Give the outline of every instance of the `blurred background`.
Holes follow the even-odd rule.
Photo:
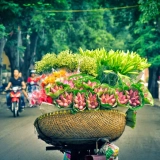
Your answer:
[[[86,49],[92,50],[98,48],[104,48],[107,50],[116,50],[133,51],[148,59],[148,61],[152,64],[150,68],[144,71],[143,79],[148,87],[154,98],[158,98],[158,85],[157,80],[159,80],[160,72],[160,14],[159,16],[160,8],[160,3],[156,0],[135,0],[131,1],[125,0],[94,0],[96,1],[84,0],[79,1],[77,0],[29,0],[24,1],[18,0],[1,0],[0,3],[0,77],[0,85],[5,81],[7,82],[14,68],[19,67],[25,80],[28,76],[28,70],[34,67],[35,62],[39,60],[47,53],[53,53],[57,54],[65,50],[70,50],[74,53],[76,53],[80,47],[85,50]]]

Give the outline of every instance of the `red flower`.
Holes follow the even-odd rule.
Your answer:
[[[42,88],[44,88],[46,84],[42,82],[41,84]]]
[[[47,96],[46,100],[47,102],[52,104],[53,103],[53,99],[49,96]]]

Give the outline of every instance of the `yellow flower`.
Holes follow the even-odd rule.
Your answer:
[[[51,74],[47,76],[43,82],[45,85],[50,84],[54,84],[56,80],[56,79],[64,77],[68,74],[67,73],[65,70],[59,70],[61,71],[54,72]]]

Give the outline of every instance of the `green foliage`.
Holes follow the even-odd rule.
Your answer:
[[[42,73],[47,72],[51,72],[53,67],[54,69],[57,63],[56,55],[53,53],[52,54],[48,53],[44,56],[43,57],[41,61],[37,61],[35,64],[35,69],[36,67],[37,72]]]
[[[75,54],[73,54],[68,50],[64,51],[63,51],[57,55],[57,67],[60,68],[65,68],[65,67],[71,71],[73,71],[77,68],[78,64],[77,59],[78,61],[77,55]]]
[[[160,12],[160,1],[154,0],[139,0],[140,8],[140,9],[143,14],[142,15],[142,19],[140,19],[144,22],[146,22],[146,21],[154,19],[158,16],[159,16]]]
[[[5,35],[5,25],[4,27],[1,23],[0,26],[0,39],[4,37]]]
[[[132,52],[130,53],[129,51],[126,53],[122,51],[115,51],[115,52],[112,50],[108,52],[103,48],[104,49],[100,49],[92,50],[93,51],[88,50],[84,51],[80,48],[80,54],[74,54],[68,50],[64,51],[60,53],[56,56],[55,54],[48,54],[43,57],[42,60],[37,62],[36,64],[36,68],[38,72],[45,72],[50,70],[55,67],[58,68],[66,68],[70,70],[71,71],[79,70],[80,72],[95,76],[96,78],[98,75],[98,79],[103,82],[104,76],[106,80],[107,78],[104,74],[103,72],[107,72],[106,70],[114,71],[113,72],[131,76],[132,75],[136,75],[136,76],[142,71],[150,66],[151,65],[147,63],[147,59],[143,58],[142,58],[137,54]],[[116,78],[114,74],[110,76],[114,78]]]
[[[102,61],[102,65],[107,66],[109,71],[110,70],[111,70],[117,73],[130,76],[133,75],[137,76],[139,73],[150,66],[151,65],[147,63],[147,59],[143,58],[141,58],[138,54],[133,52],[129,52],[129,50],[126,54],[124,51],[118,51],[120,50],[114,51],[112,50],[107,53],[107,57],[103,60]]]
[[[132,46],[133,46],[133,49],[142,56],[147,58],[148,60],[152,65],[153,66],[160,66],[159,56],[160,52],[159,53],[160,47],[160,42],[159,44],[160,38],[159,39],[160,23],[159,15],[160,11],[160,2],[156,0],[139,0],[141,14],[138,21],[137,21],[134,29],[134,33],[133,38],[134,36],[135,40]]]
[[[130,109],[126,112],[127,117],[126,115],[126,125],[132,128],[134,128],[136,124],[136,112]]]
[[[127,5],[129,6],[137,4],[138,0],[129,1],[123,0],[119,3],[110,0],[106,2],[98,0],[91,3],[89,0],[75,1],[61,1],[57,0],[53,2],[46,0],[48,1],[35,0],[34,2],[30,0],[25,1],[25,3],[21,1],[6,1],[4,0],[0,2],[1,6],[0,11],[2,25],[5,27],[5,34],[13,33],[14,37],[17,33],[17,27],[20,26],[22,33],[23,44],[22,48],[18,48],[21,52],[25,52],[25,47],[26,41],[30,41],[31,36],[28,40],[26,37],[32,35],[35,31],[38,36],[38,45],[36,51],[36,60],[40,60],[42,56],[48,53],[54,53],[56,54],[70,49],[75,53],[77,53],[80,46],[82,47],[82,52],[89,50],[93,50],[99,54],[101,52],[94,49],[99,48],[103,48],[107,51],[111,49],[116,50],[136,50],[141,56],[148,57],[150,62],[156,63],[153,57],[158,54],[159,47],[158,38],[158,33],[153,21],[151,26],[148,22],[145,25],[138,21],[136,25],[135,35],[132,30],[136,20],[139,18],[139,13],[137,8],[101,11],[97,9],[105,8],[120,7]],[[144,15],[147,14],[149,9],[156,16],[159,9],[159,1],[156,5],[155,0],[153,0],[148,7],[147,5],[150,0],[139,0],[139,4],[141,4],[140,9]],[[55,12],[55,10],[95,10],[91,12]],[[67,64],[69,63],[66,59],[66,63],[70,70],[72,70],[77,66],[78,62]],[[16,47],[16,42],[7,41],[7,46],[13,43]],[[66,66],[64,64],[58,63],[62,66]],[[145,26],[146,30],[143,30],[143,26]],[[2,32],[0,26],[0,36]],[[134,42],[134,46],[130,45]],[[98,67],[96,63],[95,68]],[[76,58],[74,57],[68,59]]]
[[[6,10],[14,14],[17,14],[20,10],[19,4],[16,3],[12,1],[9,2],[4,0],[2,1],[0,1],[0,7],[1,5],[0,10],[1,11],[6,11]]]
[[[88,50],[88,49],[84,51],[81,47],[79,50],[79,51],[82,56],[86,56],[91,57],[95,59],[97,59],[95,60],[99,63],[101,63],[101,61],[107,58],[107,54],[105,49],[103,47],[102,49]]]
[[[41,61],[37,61],[35,67],[37,71],[37,72],[42,73],[47,72],[51,72],[52,70],[52,68],[66,68],[68,70],[73,71],[77,71],[79,69],[80,72],[95,76],[97,76],[97,69],[96,60],[93,58],[85,56],[81,56],[80,54],[73,54],[68,50],[64,51],[63,51],[57,55],[53,54],[48,54],[44,55]]]
[[[30,0],[24,1],[8,1],[4,0],[0,2],[1,8],[0,7],[1,23],[6,27],[6,31],[9,35],[13,30],[13,35],[17,35],[17,27],[20,26],[22,32],[22,36],[23,40],[22,44],[26,47],[26,41],[29,42],[31,37],[32,33],[38,34],[38,45],[36,51],[36,60],[40,60],[42,56],[48,53],[59,53],[62,51],[70,49],[74,52],[77,52],[80,46],[84,49],[92,50],[98,48],[104,48],[107,50],[113,49],[115,50],[120,49],[127,50],[130,46],[132,39],[130,32],[129,34],[130,23],[127,17],[131,18],[132,20],[134,12],[131,10],[121,10],[113,11],[105,10],[107,11],[97,10],[102,8],[120,6],[125,4],[109,1],[107,3],[99,0],[92,2],[88,0],[77,1],[55,0],[54,2],[47,0],[46,1],[36,0],[34,2]],[[56,12],[54,11],[69,10],[73,10],[95,10],[90,12]],[[127,2],[128,6],[135,2]],[[29,35],[30,37],[29,39],[25,38]],[[7,46],[11,42],[7,41]]]
[[[136,23],[135,32],[135,36],[138,38],[134,41],[133,46],[135,51],[136,50],[141,56],[149,58],[148,59],[148,60],[152,65],[153,66],[160,66],[160,61],[158,62],[157,60],[159,56],[160,52],[159,53],[160,48],[160,44],[159,42],[160,40],[159,36],[159,32],[154,23],[154,21],[149,22],[145,23],[142,22],[141,19]]]
[[[80,72],[95,76],[96,78],[97,74],[97,66],[96,59],[89,57],[86,56],[82,57],[83,56],[79,57],[81,61],[80,62]]]
[[[153,65],[151,66],[158,67],[160,66],[160,55],[158,55],[150,58],[150,63]]]

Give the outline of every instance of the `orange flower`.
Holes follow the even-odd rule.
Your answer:
[[[66,76],[66,73],[68,73],[64,70],[60,70],[60,75],[62,76]]]
[[[59,72],[55,72],[54,71],[53,76],[58,77],[60,77],[60,73]]]
[[[42,83],[46,84],[44,85],[50,84],[48,83],[54,84],[56,79],[58,78],[65,77],[67,74],[68,73],[64,70],[59,70],[61,71],[54,72],[46,77],[43,81]]]

